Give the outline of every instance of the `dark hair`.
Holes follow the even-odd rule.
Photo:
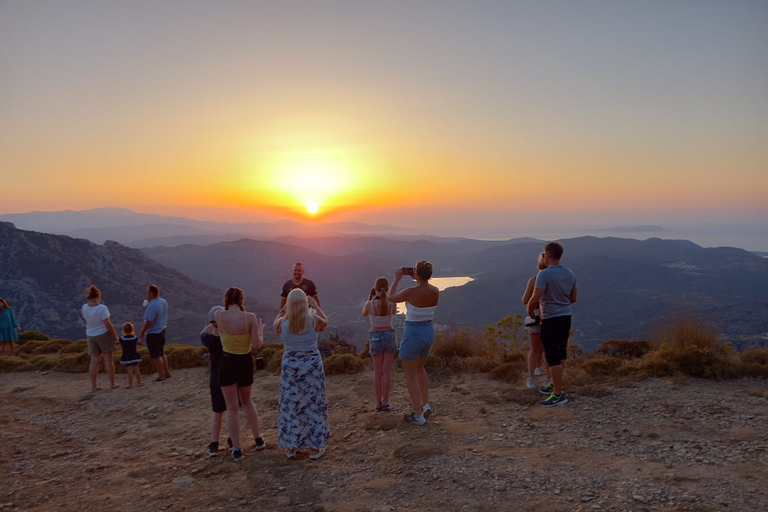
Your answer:
[[[152,293],[154,295],[159,297],[160,293],[159,287],[157,285],[153,284],[152,284],[148,286],[148,291]]]
[[[93,285],[92,285],[87,288],[87,300],[95,300],[101,297],[101,293],[99,289]]]
[[[230,305],[237,305],[241,311],[246,311],[243,305],[244,301],[244,293],[242,289],[235,287],[231,287],[227,289],[224,295],[224,306],[225,310],[229,309]]]
[[[418,277],[423,280],[428,280],[432,277],[433,269],[433,265],[430,261],[422,260],[417,262],[415,269],[415,271]]]
[[[378,277],[375,281],[374,286],[374,290],[376,293],[376,297],[381,300],[380,310],[378,316],[388,316],[392,311],[393,305],[387,301],[389,285],[388,280],[384,277]]]
[[[0,302],[5,308],[9,308],[8,302],[3,298],[0,298]]]
[[[555,242],[549,242],[544,246],[544,251],[551,256],[558,260],[561,258],[564,251],[562,244]]]
[[[122,324],[122,332],[125,334],[134,334],[135,330],[134,325],[130,322],[126,322]]]

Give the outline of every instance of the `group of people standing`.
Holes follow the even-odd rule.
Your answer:
[[[314,460],[324,456],[330,433],[325,376],[322,358],[317,345],[318,335],[328,324],[328,318],[322,309],[315,284],[304,277],[303,264],[297,263],[293,270],[293,279],[286,282],[281,293],[280,310],[272,325],[284,346],[281,368],[278,421],[278,442],[289,459],[295,459],[300,451],[307,449],[309,459]],[[399,348],[413,411],[405,416],[406,422],[424,425],[431,412],[428,380],[424,366],[434,339],[432,320],[439,296],[439,290],[428,282],[432,274],[432,263],[420,260],[414,268],[396,268],[392,285],[383,277],[377,278],[363,309],[363,316],[370,316],[372,328],[370,350],[374,362],[377,402],[376,411],[391,411],[389,400],[392,361],[398,348],[392,322],[397,302],[407,302],[406,330]],[[242,460],[243,452],[240,442],[239,409],[243,410],[254,437],[254,446],[258,451],[267,445],[260,431],[258,415],[252,401],[253,367],[252,349],[258,351],[263,344],[264,322],[245,310],[243,290],[232,286],[224,293],[224,306],[215,306],[208,312],[209,323],[201,333],[201,341],[209,350],[211,363],[210,384],[212,405],[211,440],[206,451],[209,456],[217,456],[223,415],[226,410],[229,433],[227,443],[234,461]],[[417,286],[397,292],[402,275],[411,275],[417,282]]]
[[[535,376],[543,355],[545,360],[546,383],[538,391],[548,397],[539,404],[544,407],[565,405],[568,400],[563,388],[563,378],[564,366],[567,355],[567,346],[571,325],[571,310],[570,305],[576,302],[578,295],[575,273],[560,263],[564,249],[559,242],[548,242],[538,260],[538,273],[528,281],[522,300],[525,305],[528,316],[524,323],[530,338],[530,350],[528,360],[528,371],[527,388],[536,389]]]
[[[87,302],[81,307],[81,314],[85,321],[88,352],[91,358],[89,370],[93,393],[104,389],[97,384],[100,363],[103,358],[105,370],[110,382],[110,390],[119,387],[115,382],[115,370],[113,354],[117,342],[122,345],[122,355],[120,363],[126,367],[129,380],[128,388],[132,388],[134,377],[138,386],[142,385],[138,364],[142,361],[136,348],[143,345],[145,340],[158,373],[157,382],[171,377],[167,357],[164,352],[168,305],[166,301],[160,297],[160,291],[157,285],[152,284],[147,287],[147,298],[144,302],[145,310],[143,328],[136,336],[134,324],[129,321],[123,323],[121,327],[122,336],[118,336],[107,307],[102,302],[102,292],[94,285],[89,286],[86,293]]]
[[[429,282],[433,272],[433,263],[421,260],[412,267],[396,267],[391,285],[386,277],[376,277],[361,313],[370,319],[370,351],[374,368],[375,412],[390,411],[391,370],[395,354],[399,351],[412,411],[404,416],[404,422],[423,426],[432,413],[429,397],[429,382],[425,366],[434,341],[433,319],[439,300],[439,289]],[[284,284],[281,295],[280,310],[272,325],[284,346],[281,368],[279,400],[278,442],[292,460],[301,450],[308,449],[309,460],[324,456],[330,434],[325,377],[322,358],[318,349],[318,335],[328,324],[315,284],[304,276],[304,264],[296,263],[293,268],[293,278]],[[206,451],[210,457],[217,455],[223,417],[226,412],[229,435],[226,443],[235,462],[244,459],[240,438],[239,410],[243,410],[254,437],[255,450],[265,449],[266,443],[260,431],[259,416],[251,398],[254,370],[252,351],[258,351],[264,343],[265,322],[244,308],[245,296],[241,288],[231,287],[224,293],[223,306],[214,306],[208,313],[209,322],[199,336],[210,355],[210,386],[212,406],[211,441]],[[568,400],[563,389],[563,371],[571,322],[570,306],[578,296],[574,272],[560,264],[564,246],[556,242],[548,242],[538,259],[538,274],[529,280],[522,299],[528,314],[524,324],[530,335],[527,387],[533,390],[542,355],[546,363],[546,383],[538,390],[548,397],[539,404],[545,407],[564,405]],[[121,363],[127,367],[130,387],[141,384],[138,347],[146,343],[158,374],[156,382],[171,378],[167,357],[164,352],[168,305],[160,296],[159,286],[148,285],[143,327],[137,336],[131,321],[121,324],[122,336],[118,336],[98,287],[90,286],[81,313],[85,320],[88,351],[91,357],[90,376],[93,392],[103,389],[96,384],[101,357],[112,388],[116,388],[113,352],[117,341],[123,346]],[[3,340],[13,337],[20,328],[5,300],[0,299],[0,324]],[[406,302],[405,330],[398,345],[392,319],[400,302]],[[416,286],[397,291],[404,275],[416,280]]]

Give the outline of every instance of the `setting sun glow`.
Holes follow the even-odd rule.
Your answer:
[[[319,204],[316,202],[310,202],[312,201],[305,203],[305,206],[308,212],[309,213],[313,215],[317,213],[319,210]]]
[[[359,165],[355,165],[353,156],[341,150],[317,149],[275,153],[262,164],[265,173],[258,173],[266,178],[266,184],[271,193],[270,197],[274,204],[284,208],[292,209],[299,214],[314,216],[335,211],[347,204],[354,195],[360,193]]]

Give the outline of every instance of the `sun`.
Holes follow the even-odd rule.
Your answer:
[[[314,201],[307,201],[305,204],[306,209],[309,214],[313,215],[317,214],[319,210],[319,206],[318,202]]]
[[[265,177],[265,185],[271,192],[272,199],[279,201],[281,206],[295,209],[296,213],[303,212],[303,216],[313,216],[324,215],[337,209],[359,186],[352,159],[338,152],[327,150],[302,150],[276,155],[270,164],[271,170]]]

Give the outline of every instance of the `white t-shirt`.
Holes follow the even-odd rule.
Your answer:
[[[91,306],[87,303],[82,306],[82,315],[86,322],[86,336],[98,336],[107,332],[108,330],[103,321],[110,317],[109,311],[105,305],[99,304],[95,306]]]

